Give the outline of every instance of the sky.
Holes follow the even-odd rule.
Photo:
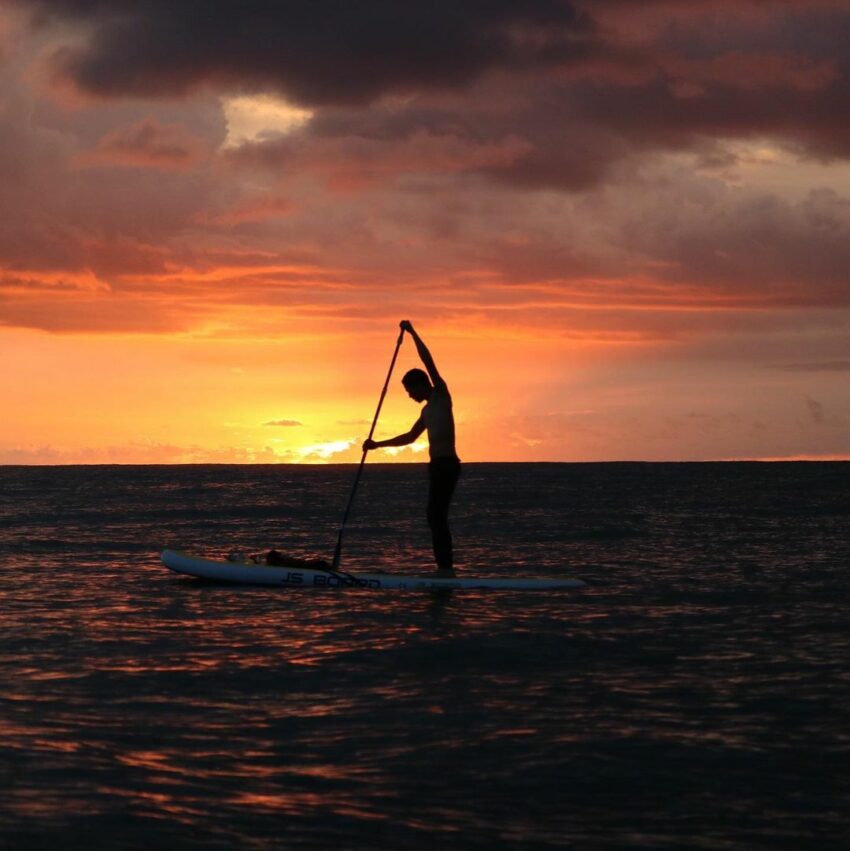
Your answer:
[[[0,464],[359,461],[402,319],[415,323],[453,394],[460,457],[467,461],[850,459],[850,0],[463,0],[362,0],[0,0]],[[378,439],[408,430],[419,412],[394,379],[376,430]],[[428,457],[424,437],[414,447],[380,452],[380,460],[415,461]],[[402,346],[396,378],[419,362],[409,339]]]

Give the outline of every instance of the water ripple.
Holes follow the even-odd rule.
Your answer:
[[[267,590],[201,584],[166,573],[155,552],[169,543],[213,553],[274,546],[305,555],[330,554],[350,482],[350,468],[0,468],[0,605],[3,633],[0,660],[0,847],[126,849],[151,847],[276,849],[567,848],[838,849],[848,829],[846,790],[850,693],[845,605],[850,483],[846,465],[469,465],[458,493],[454,527],[462,570],[493,574],[580,575],[590,583],[585,591],[553,594],[442,594]],[[346,539],[345,566],[409,570],[431,562],[422,509],[426,482],[418,468],[370,468]]]

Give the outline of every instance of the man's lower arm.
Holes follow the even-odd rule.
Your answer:
[[[407,433],[379,442],[378,446],[382,447],[392,447],[403,446],[413,442],[413,439],[409,433]]]

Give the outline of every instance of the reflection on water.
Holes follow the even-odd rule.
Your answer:
[[[351,471],[286,468],[112,468],[0,469],[0,617],[0,847],[21,848],[311,848],[840,848],[848,825],[841,783],[847,779],[848,634],[845,610],[850,478],[844,465],[471,465],[458,493],[455,528],[463,570],[583,576],[591,585],[579,593],[519,594],[275,590],[206,585],[168,574],[157,562],[156,549],[173,543],[211,553],[276,545],[306,556],[329,552]],[[423,566],[430,558],[421,507],[425,482],[417,468],[370,469],[347,542],[346,568]],[[802,507],[789,495],[807,493]]]

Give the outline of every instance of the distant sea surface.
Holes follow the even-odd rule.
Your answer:
[[[262,588],[206,584],[172,574],[158,562],[158,550],[172,546],[214,556],[267,549],[330,558],[354,474],[353,466],[0,467],[0,849],[394,849],[790,849],[846,849],[850,840],[850,463],[710,464],[467,464],[452,512],[458,568],[465,575],[578,576],[589,583],[585,590],[557,592],[419,592]],[[344,541],[343,568],[412,572],[431,568],[424,467],[367,465]]]

